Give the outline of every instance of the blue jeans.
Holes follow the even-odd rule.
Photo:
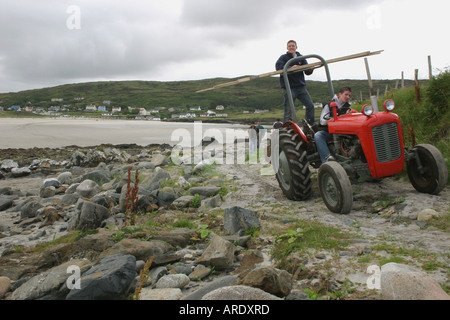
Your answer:
[[[315,124],[314,113],[314,104],[305,86],[300,86],[302,87],[291,88],[292,95],[295,105],[295,99],[299,99],[302,102],[306,109],[305,119],[312,125]],[[292,120],[292,114],[288,94],[286,89],[284,95],[284,102],[285,100],[284,109],[284,115],[283,122],[288,120]]]
[[[317,131],[314,136],[316,144],[320,157],[322,163],[326,162],[327,157],[330,156],[330,152],[327,143],[327,141],[331,139],[333,135],[326,131]]]

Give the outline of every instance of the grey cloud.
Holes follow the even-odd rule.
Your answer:
[[[166,8],[171,4],[157,0],[131,0],[127,1],[47,0],[43,1],[27,0],[16,0],[0,2],[0,93],[4,83],[57,84],[75,82],[81,79],[117,79],[123,77],[148,77],[159,72],[169,65],[176,63],[186,63],[219,56],[224,47],[236,46],[245,41],[268,36],[274,29],[286,27],[290,22],[279,18],[288,10],[298,10],[295,16],[301,24],[302,15],[326,8],[328,9],[339,8],[343,10],[369,4],[376,0],[361,1],[353,0],[340,1],[326,0],[313,1],[283,0],[276,1],[270,0],[184,0],[182,8]],[[66,23],[70,15],[66,10],[73,3],[80,7],[81,30],[68,30]],[[163,2],[166,7],[161,8]]]

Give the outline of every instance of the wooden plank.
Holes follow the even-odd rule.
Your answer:
[[[261,74],[260,75],[248,76],[232,81],[214,86],[210,88],[202,89],[195,92],[198,93],[221,88],[237,84],[254,80],[273,76],[282,74],[284,70],[278,70],[270,72]],[[353,59],[379,54],[385,50],[380,50],[372,52],[368,51],[350,55],[332,59],[326,60],[327,64],[335,63]],[[315,69],[323,66],[323,62],[317,62],[306,65],[296,65],[289,69],[288,73],[293,73],[303,71],[309,69]]]

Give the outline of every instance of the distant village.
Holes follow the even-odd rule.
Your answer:
[[[214,108],[209,108],[198,106],[181,108],[183,107],[158,107],[150,108],[127,106],[129,107],[111,106],[111,101],[107,100],[103,101],[102,105],[88,104],[82,107],[78,106],[74,107],[68,104],[64,104],[64,98],[52,98],[51,101],[54,105],[47,107],[33,107],[30,102],[25,106],[18,106],[14,105],[9,107],[1,106],[2,101],[0,101],[0,111],[13,111],[20,112],[24,111],[42,115],[60,117],[70,117],[69,112],[86,113],[86,115],[96,113],[96,116],[107,117],[125,117],[140,120],[149,120],[156,121],[165,120],[205,118],[224,119],[228,118],[224,105],[218,105]],[[268,112],[270,110],[256,109],[251,111],[247,110],[242,110],[243,114],[248,114],[252,113],[259,114]],[[77,96],[74,100],[79,104],[86,98]],[[315,108],[321,108],[323,104],[315,104]]]
[[[88,113],[95,113],[99,116],[104,117],[122,117],[133,118],[137,120],[150,120],[155,121],[175,119],[213,118],[218,119],[226,119],[228,116],[223,105],[218,105],[214,108],[208,108],[200,106],[181,108],[183,107],[160,107],[148,108],[127,106],[129,107],[111,106],[111,101],[107,100],[103,101],[102,105],[88,104],[82,107],[79,106],[81,102],[86,98],[82,97],[74,98],[78,106],[73,108],[70,104],[65,104],[63,98],[52,98],[51,101],[54,105],[47,107],[33,107],[30,102],[25,106],[18,106],[14,105],[9,107],[0,106],[0,111],[13,111],[20,112],[24,111],[42,115],[62,117],[69,117],[69,112]],[[270,111],[268,110],[257,109],[250,111],[247,110],[241,111],[245,114],[256,113],[265,113]]]

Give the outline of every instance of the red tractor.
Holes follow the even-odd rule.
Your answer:
[[[334,116],[328,123],[329,132],[333,135],[333,140],[328,142],[329,151],[336,161],[321,162],[314,139],[315,129],[304,120],[298,125],[295,114],[295,108],[290,89],[287,71],[290,66],[302,59],[315,58],[321,60],[327,75],[329,88],[333,97],[334,92],[327,63],[323,58],[317,55],[308,55],[291,59],[286,63],[283,74],[290,99],[293,120],[285,122],[277,134],[271,138],[272,164],[276,173],[276,177],[284,194],[288,199],[297,201],[306,200],[312,193],[312,184],[310,166],[318,169],[318,181],[321,197],[330,211],[344,214],[350,212],[353,202],[353,196],[351,181],[358,182],[392,176],[403,171],[405,164],[409,178],[414,188],[419,192],[437,195],[447,186],[448,174],[444,158],[440,151],[432,145],[424,144],[417,145],[410,150],[405,149],[399,116],[391,112],[396,108],[393,100],[387,100],[384,104],[384,111],[377,113],[372,105],[365,105],[360,114],[359,112],[337,116],[336,107],[330,104]]]

